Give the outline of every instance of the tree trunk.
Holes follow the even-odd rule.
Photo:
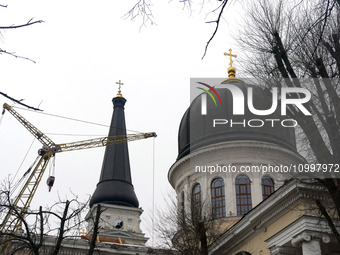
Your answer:
[[[99,223],[101,212],[101,206],[99,203],[97,206],[96,215],[95,215],[93,231],[92,236],[90,243],[90,248],[88,254],[88,255],[92,255],[96,246],[96,240],[98,235],[99,227]]]
[[[64,237],[65,224],[68,211],[70,203],[69,199],[68,201],[67,199],[66,203],[62,218],[61,219],[60,227],[57,242],[53,252],[53,255],[57,255],[58,254],[61,247],[62,241]]]

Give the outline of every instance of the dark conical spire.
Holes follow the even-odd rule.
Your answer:
[[[131,178],[130,166],[127,142],[108,146],[106,148],[102,166],[100,179],[96,189],[91,199],[90,204],[91,208],[95,204],[102,203],[129,206],[138,208],[139,203],[134,191]],[[124,109],[126,99],[120,94],[112,100],[114,106],[114,110],[110,127],[109,136],[125,135],[126,131]]]

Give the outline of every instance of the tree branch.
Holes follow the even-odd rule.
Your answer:
[[[215,36],[217,32],[219,27],[219,23],[225,7],[228,2],[228,0],[223,0],[222,4],[221,5],[221,10],[216,21],[213,22],[216,22],[216,26],[214,31],[212,35],[208,41],[205,47],[204,53],[201,59],[203,59],[205,56],[207,52],[208,47],[210,43],[213,39]],[[211,23],[214,21],[209,21],[211,22],[207,22],[207,23]]]
[[[132,21],[136,19],[136,17],[141,16],[143,21],[140,27],[140,29],[144,26],[149,22],[151,23],[151,25],[155,24],[153,17],[152,11],[150,5],[151,7],[151,2],[147,0],[140,0],[122,17],[125,19],[130,18]]]
[[[0,26],[0,29],[5,29],[3,30],[11,29],[15,29],[24,27],[39,23],[43,23],[44,21],[42,20],[32,21],[33,19],[34,18],[30,19],[26,24],[17,25],[5,26]]]
[[[43,111],[43,110],[27,105],[21,102],[23,100],[21,99],[22,100],[17,100],[0,91],[0,94],[9,99],[15,102],[28,108],[34,110],[39,111]]]
[[[59,232],[58,235],[57,242],[54,249],[53,254],[53,255],[57,255],[58,254],[61,247],[63,238],[64,236],[65,228],[65,224],[67,220],[67,216],[70,203],[69,199],[68,201],[67,199],[63,214],[60,224]]]
[[[325,217],[328,223],[328,224],[332,231],[339,243],[340,243],[340,234],[337,230],[335,225],[331,217],[328,213],[326,209],[322,204],[320,200],[316,199],[318,200],[315,200],[316,204],[324,217]]]
[[[1,53],[7,54],[16,58],[28,60],[34,63],[36,63],[35,61],[29,58],[16,55],[16,53],[14,52],[9,52],[5,50],[0,49],[0,54],[3,54]]]
[[[90,243],[90,247],[88,253],[88,255],[92,255],[96,246],[96,242],[100,227],[99,225],[100,217],[102,212],[101,209],[101,205],[99,204],[98,203],[96,213],[94,219],[94,224],[92,236]]]

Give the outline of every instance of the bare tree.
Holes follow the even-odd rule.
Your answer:
[[[152,4],[151,0],[137,0],[135,4],[131,7],[123,17],[126,19],[136,20],[138,18],[142,18],[141,28],[149,24],[156,24],[153,14],[152,9]],[[212,9],[207,12],[210,14],[214,14],[215,18],[212,20],[207,20],[206,23],[209,24],[216,24],[211,35],[206,44],[202,58],[203,59],[207,53],[208,48],[210,44],[219,30],[219,26],[225,12],[227,4],[230,2],[235,2],[237,1],[221,0],[216,0],[212,2],[216,5]],[[334,6],[336,5],[340,6],[340,0],[326,0],[320,1],[320,5],[319,7],[322,11],[320,15],[315,15],[312,21],[311,25],[311,29],[315,26],[322,24],[326,26],[328,22],[328,17],[331,16],[334,10]],[[206,1],[204,0],[199,2],[192,0],[181,0],[179,1],[185,9],[191,10],[193,4],[198,2],[201,6],[202,10]],[[297,1],[294,3],[295,7],[300,8],[298,6],[309,5],[311,1],[303,0],[301,1]],[[249,1],[240,1],[245,2],[247,6]],[[307,33],[310,31],[304,31]]]
[[[190,198],[185,201],[190,206],[185,207],[184,204],[179,204],[172,198],[168,199],[168,204],[166,210],[159,210],[155,228],[161,246],[167,248],[169,254],[175,254],[194,255],[200,254],[203,255],[208,254],[208,246],[216,240],[221,235],[223,231],[220,220],[213,216],[211,204],[206,201],[194,201],[190,199],[191,195],[186,197]]]
[[[153,14],[152,9],[152,2],[149,0],[138,0],[127,12],[123,17],[123,18],[132,20],[133,21],[137,19],[137,18],[141,18],[141,24],[140,29],[150,24],[156,24]],[[226,6],[229,0],[215,0],[215,5],[212,9],[207,12],[210,14],[214,14],[215,18],[211,20],[206,21],[207,24],[215,24],[215,27],[210,38],[209,39],[206,44],[202,58],[203,59],[207,52],[209,46],[211,42],[217,33],[219,28],[220,22],[223,18],[222,16],[224,12]],[[179,3],[183,4],[183,8],[191,10],[192,3],[196,1],[190,0],[180,0]],[[201,4],[201,8],[202,10],[205,4],[204,0],[198,4]]]
[[[0,191],[0,220],[1,224],[0,239],[0,248],[1,254],[17,254],[24,251],[30,254],[38,255],[44,244],[46,238],[50,236],[53,243],[54,241],[53,248],[49,250],[50,254],[57,255],[60,251],[65,240],[74,240],[79,239],[79,231],[80,227],[83,223],[83,214],[84,210],[87,206],[88,202],[79,202],[77,197],[64,202],[60,200],[52,205],[51,207],[44,209],[40,206],[38,210],[30,210],[26,212],[22,212],[19,208],[14,207],[11,203],[10,190],[2,187]],[[21,221],[21,227],[15,234],[12,230],[13,227],[19,220]],[[9,221],[3,222],[3,220],[8,213],[12,213]]]
[[[267,88],[276,85],[279,89],[286,87],[307,88],[312,94],[312,99],[304,105],[313,116],[306,116],[292,105],[288,106],[287,116],[298,122],[305,155],[310,163],[318,163],[327,165],[326,173],[314,176],[317,181],[325,186],[332,203],[324,204],[320,200],[314,201],[328,222],[336,238],[340,243],[340,234],[336,229],[334,219],[340,217],[340,188],[339,181],[333,177],[340,177],[330,173],[332,164],[337,166],[340,162],[340,93],[339,86],[340,64],[340,21],[339,16],[340,6],[338,1],[317,1],[312,4],[301,1],[286,2],[281,0],[273,1],[262,0],[260,1],[253,1],[247,13],[246,22],[243,31],[237,39],[241,42],[242,48],[248,58],[244,58],[244,69],[250,74],[255,77]]]
[[[92,223],[92,229],[90,229],[91,233],[91,234],[87,240],[89,240],[89,248],[88,255],[92,255],[94,252],[96,247],[96,243],[99,235],[100,227],[101,229],[100,224],[101,216],[105,209],[102,209],[101,204],[97,204],[99,205],[96,205],[96,209],[97,210],[93,211],[91,209],[89,217],[87,220],[90,220]]]
[[[2,35],[1,32],[3,31],[16,29],[23,28],[43,22],[42,20],[35,20],[32,18],[25,23],[19,24],[14,24],[10,25],[0,26],[0,35]],[[36,62],[30,58],[18,55],[15,51],[9,51],[0,47],[0,54],[4,54],[12,56],[16,58],[18,58],[28,60],[34,63]],[[9,6],[0,4],[0,8],[6,8]]]
[[[38,212],[28,212],[24,215],[19,209],[11,206],[10,193],[9,191],[5,191],[1,190],[0,193],[0,206],[1,216],[5,215],[11,210],[13,216],[8,223],[8,225],[3,227],[4,222],[2,222],[1,227],[3,229],[0,233],[0,250],[1,254],[15,254],[23,250],[28,251],[32,254],[38,255],[42,244],[44,229],[42,208],[40,207]],[[18,219],[22,222],[22,226],[17,233],[13,233],[10,229],[16,223]],[[33,223],[28,223],[28,218],[34,218]]]
[[[79,199],[76,197],[72,199],[64,201],[58,200],[60,201],[56,203],[47,211],[45,211],[45,220],[48,225],[48,231],[44,232],[48,235],[55,235],[55,244],[53,250],[50,254],[57,255],[62,247],[64,240],[70,239],[78,239],[80,227],[84,222],[84,212],[88,205],[89,199],[85,202],[79,202]],[[53,223],[58,221],[58,224]],[[57,207],[58,209],[53,210]],[[52,217],[54,218],[52,221]]]

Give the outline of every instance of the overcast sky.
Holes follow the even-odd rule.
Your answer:
[[[208,4],[201,10],[201,5],[193,5],[191,12],[178,1],[154,1],[153,12],[156,25],[149,25],[140,30],[141,20],[132,21],[121,19],[137,0],[122,1],[28,1],[13,0],[0,2],[9,6],[6,8],[0,8],[1,26],[24,23],[31,19],[44,21],[44,23],[20,29],[2,31],[1,48],[10,51],[14,51],[19,55],[33,59],[36,63],[0,54],[1,80],[0,91],[18,99],[25,99],[23,103],[42,108],[44,112],[106,125],[110,123],[113,109],[111,100],[117,93],[117,80],[123,81],[122,94],[127,100],[125,110],[128,133],[135,131],[144,132],[155,131],[158,136],[155,140],[155,152],[153,148],[153,139],[141,140],[129,143],[130,161],[134,187],[141,206],[144,210],[142,229],[150,236],[145,219],[152,214],[152,198],[153,160],[155,163],[155,201],[157,207],[163,206],[165,197],[172,190],[167,179],[167,173],[177,156],[177,139],[178,127],[182,116],[190,102],[189,87],[191,77],[226,77],[229,60],[222,54],[232,47],[237,55],[237,45],[231,35],[231,31],[240,12],[240,8],[234,4],[229,6],[221,23],[220,30],[210,46],[206,58],[201,60],[205,45],[214,30],[214,25],[203,22],[214,19],[214,15],[207,13],[215,7]],[[49,173],[47,169],[32,204],[32,209],[50,205],[58,199],[58,195],[63,199],[72,197],[71,191],[83,200],[93,193],[99,178],[104,151],[104,148],[56,154],[56,182],[50,194],[45,183]],[[0,126],[0,176],[3,181],[9,174],[13,177],[19,168],[17,178],[20,178],[37,156],[37,151],[41,146],[37,140],[29,151],[33,137],[14,117],[6,113]],[[16,110],[57,143],[77,141],[107,135],[108,127],[96,126],[18,109]],[[0,104],[12,102],[4,97],[0,97]],[[19,167],[28,151],[29,152],[21,168]]]

